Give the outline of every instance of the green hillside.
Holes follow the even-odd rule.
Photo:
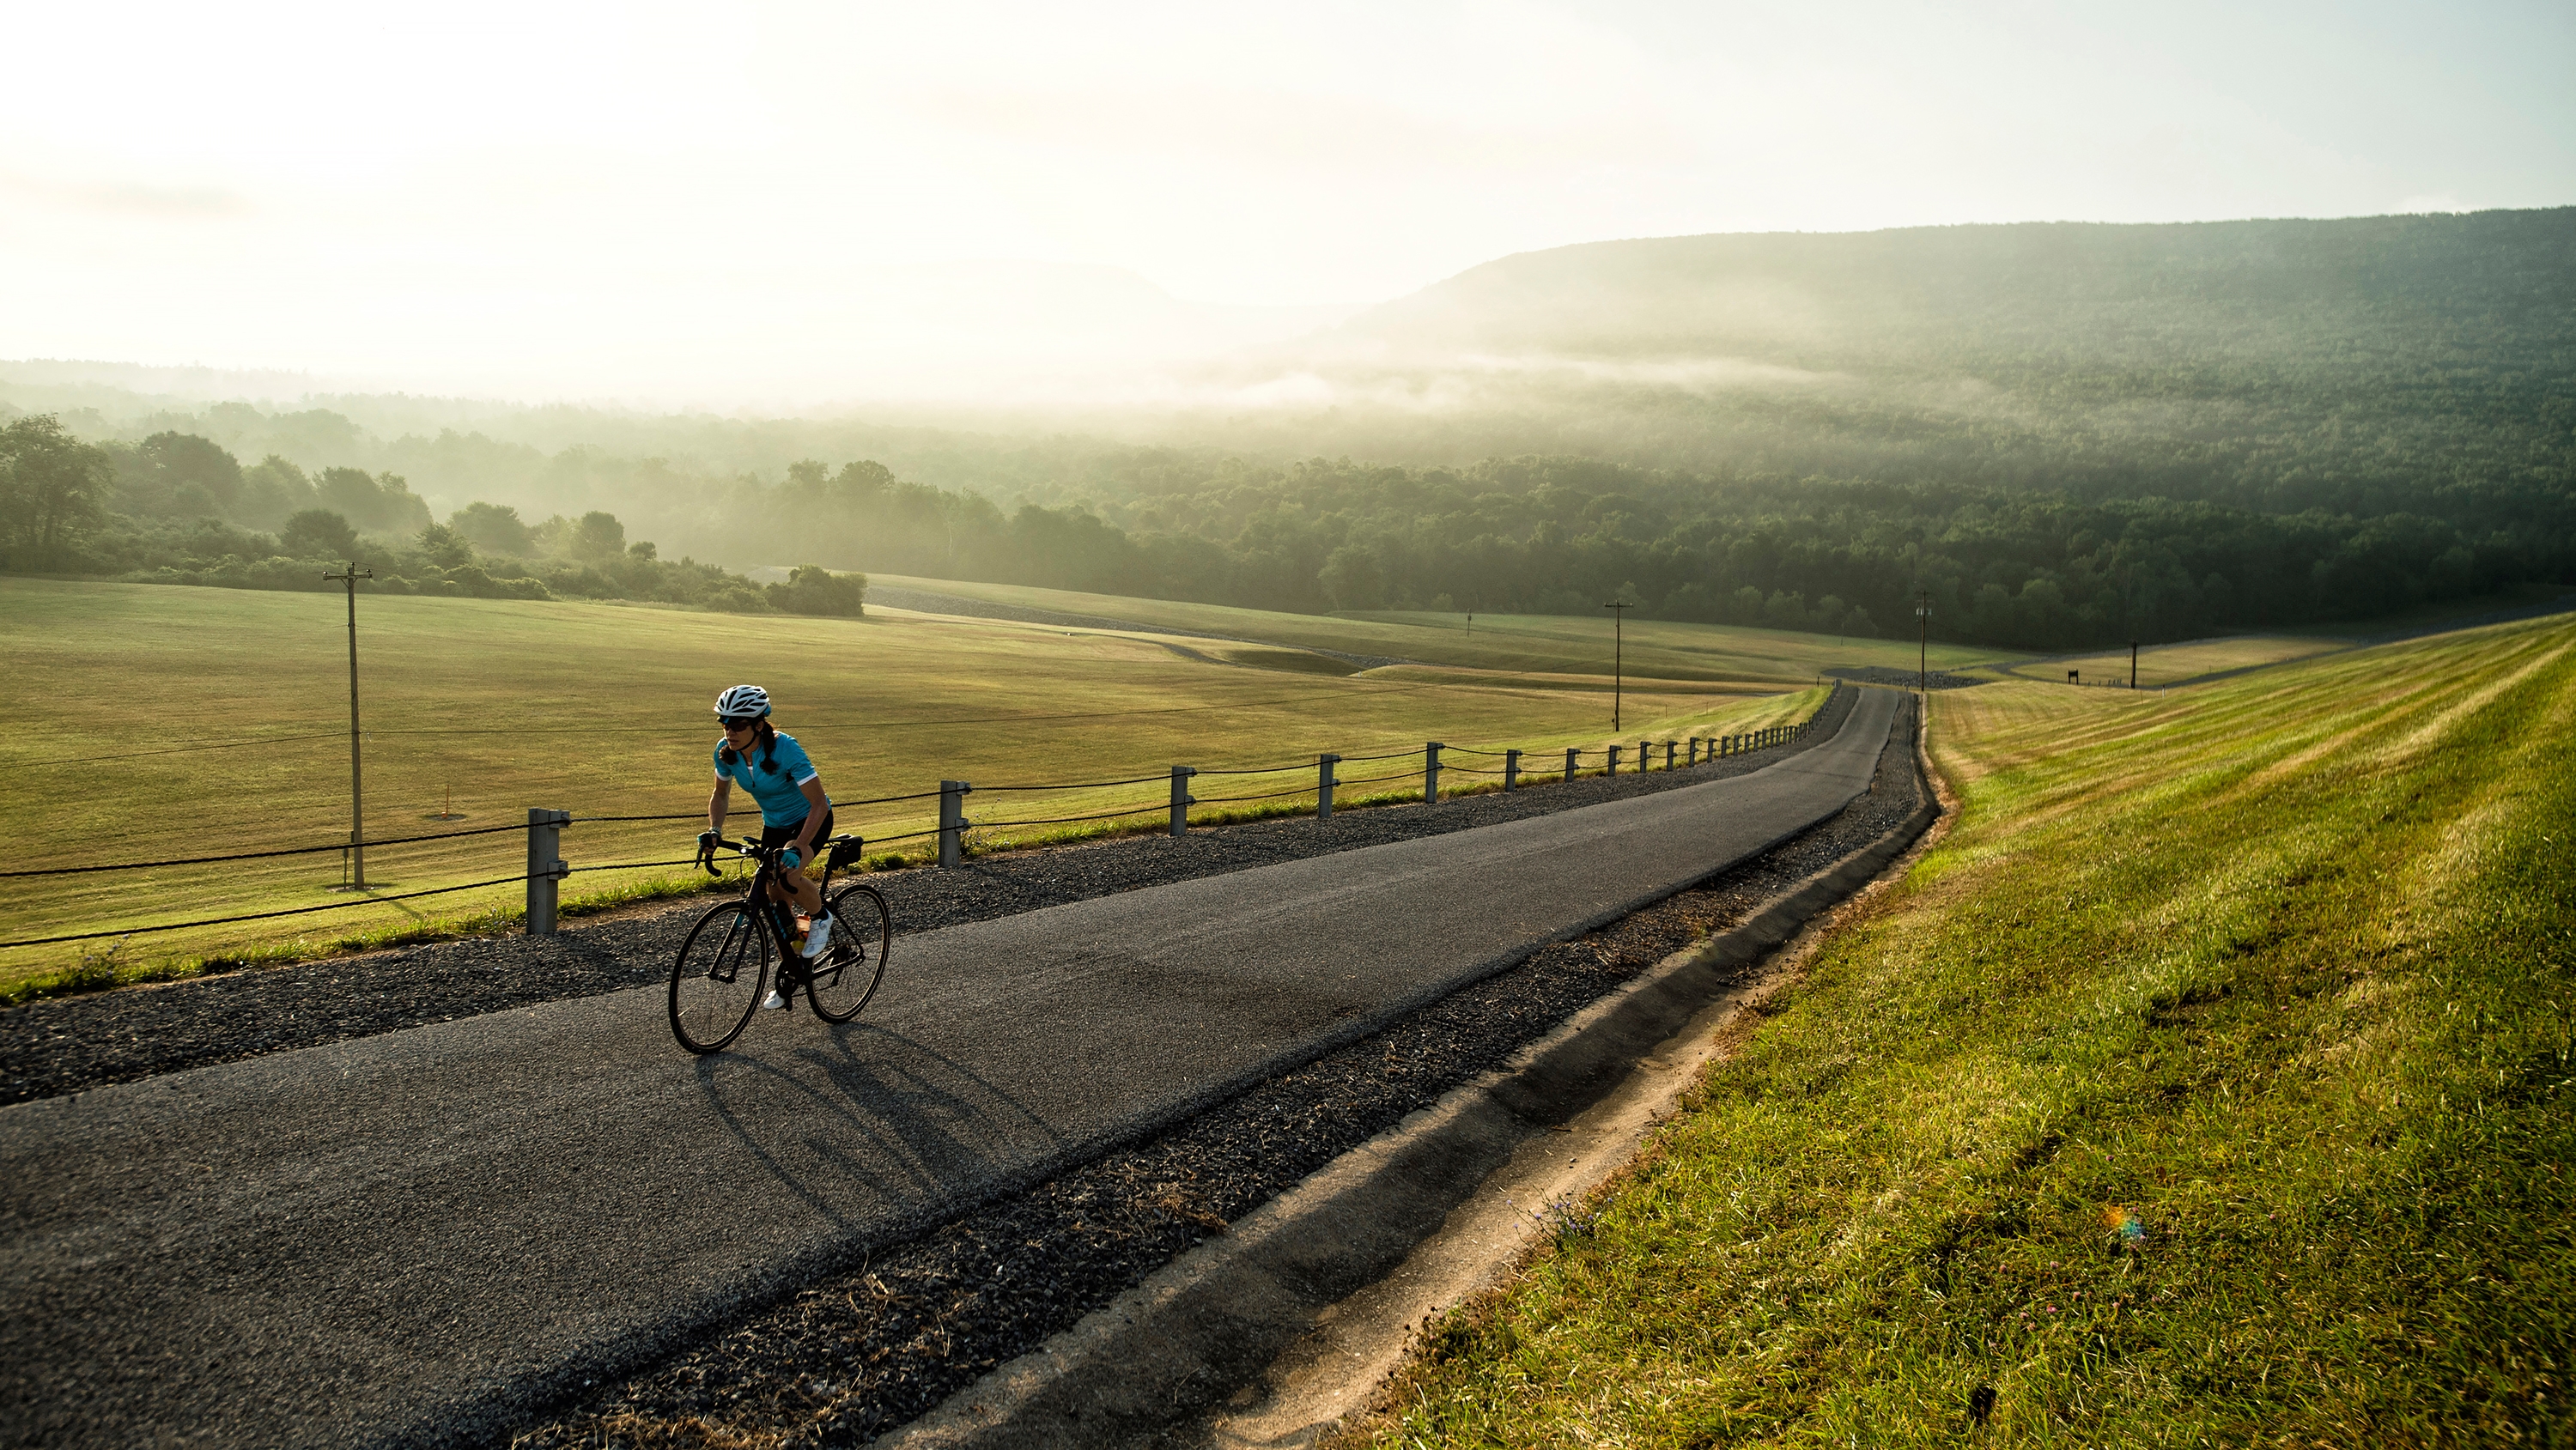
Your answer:
[[[2012,683],[1936,697],[1931,739],[1964,804],[1950,833],[1885,897],[1826,940],[1803,978],[1743,1023],[1747,1037],[1597,1203],[1558,1206],[1552,1244],[1503,1292],[1433,1327],[1371,1445],[1963,1444],[2073,1446],[2565,1444],[2576,1416],[2563,1375],[2576,1341],[2566,1166],[2576,1147],[2568,998],[2576,937],[2576,797],[2561,743],[2576,724],[2576,626],[2560,620],[2497,627],[2330,657],[2169,696]]]

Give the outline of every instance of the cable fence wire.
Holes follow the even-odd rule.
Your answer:
[[[1296,770],[1313,770],[1317,764],[1314,760],[1309,759],[1276,767],[1212,769],[1202,769],[1196,773],[1201,776],[1235,776],[1280,773]]]
[[[1341,787],[1383,783],[1393,781],[1408,781],[1418,779],[1418,774],[1410,771],[1385,776],[1345,780],[1337,779],[1335,783],[1337,789]]]
[[[1170,777],[1166,773],[1123,780],[1055,784],[999,785],[979,785],[974,787],[976,793],[995,792],[1034,792],[1106,788],[1165,781]]]
[[[1268,800],[1297,796],[1317,795],[1317,788],[1313,786],[1301,786],[1291,789],[1265,793],[1228,797],[1197,799],[1196,804],[1224,804]]]
[[[323,905],[159,925],[135,927],[34,939],[0,942],[0,949],[5,949],[164,932],[356,908],[435,895],[523,882],[532,878],[524,873],[516,876]]]
[[[698,811],[661,815],[573,816],[569,824],[674,821],[704,819],[706,812],[702,809]],[[945,792],[935,790],[881,798],[830,802],[830,808],[837,811],[868,806],[937,798]],[[524,825],[493,829],[525,829]],[[1009,787],[984,787],[978,789],[1009,789]]]
[[[0,872],[0,879],[77,874],[116,870],[141,870],[342,851],[400,845],[526,830],[524,823],[418,836],[243,853],[147,862],[116,863]]]
[[[676,866],[696,866],[700,858],[692,857],[665,861],[626,862],[568,867],[567,874],[575,874]]]
[[[1109,819],[1166,810],[1169,803],[1157,803],[1125,810],[1069,817],[974,823],[974,829],[992,830],[1035,825],[1070,823]]]

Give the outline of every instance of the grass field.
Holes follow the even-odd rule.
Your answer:
[[[1613,663],[1613,626],[1606,611],[1598,618],[1478,614],[1471,630],[1461,614],[1397,613],[1315,616],[1002,585],[874,575],[879,583],[1062,612],[1100,615],[1169,628],[1198,630],[1294,645],[1489,671],[1608,677]],[[1748,681],[1772,687],[1809,682],[1827,667],[1879,665],[1910,670],[1918,662],[1915,642],[1633,619],[1624,624],[1624,668],[1631,677],[1708,682]],[[1935,644],[1929,649],[1932,668],[2011,657],[1992,650]]]
[[[750,679],[773,689],[782,727],[808,744],[839,802],[933,791],[943,777],[974,781],[978,846],[998,847],[1100,827],[991,825],[1164,803],[1166,784],[1018,794],[990,787],[1150,776],[1177,762],[1206,768],[1285,767],[1279,774],[1201,779],[1202,819],[1298,807],[1298,798],[1224,804],[1218,798],[1311,788],[1315,753],[1417,752],[1426,738],[1464,747],[1598,748],[1610,738],[1605,691],[1317,673],[1301,650],[1249,667],[1186,657],[1146,637],[881,611],[864,620],[751,618],[652,608],[387,596],[359,600],[369,838],[524,824],[529,806],[565,808],[579,817],[702,814],[714,738],[707,706],[722,685]],[[38,720],[0,746],[0,761],[27,783],[8,811],[17,869],[149,861],[343,843],[348,832],[347,634],[338,596],[0,579],[0,654]],[[502,919],[524,898],[517,884],[186,933],[0,951],[0,995],[192,969],[198,961],[298,954]],[[247,862],[15,880],[0,898],[0,941],[334,903],[345,863],[336,851]],[[503,833],[368,851],[366,884],[377,896],[520,874],[525,835]],[[1748,729],[1805,714],[1815,692],[1661,693],[1634,699],[1621,740]],[[685,857],[700,826],[687,820],[578,824],[564,835],[575,868]],[[684,866],[575,875],[566,899],[613,900],[691,880]],[[838,825],[879,840],[931,826],[934,800],[842,809]],[[1419,757],[1344,766],[1351,798],[1402,793],[1417,777]],[[1496,762],[1460,753],[1446,782],[1463,787]],[[749,800],[736,800],[736,823],[757,819]]]
[[[2140,689],[2154,689],[2224,671],[2284,663],[2351,648],[2348,640],[2314,636],[2259,635],[2142,648],[2137,655],[2136,683]],[[2026,665],[2009,672],[2028,678],[2061,683],[2069,669],[2078,670],[2084,685],[2126,685],[2130,678],[2131,657],[2125,649],[2086,657]]]
[[[2576,1162],[2576,782],[2565,743],[2576,728],[2576,625],[2559,618],[2353,652],[2163,697],[2012,683],[1935,698],[1936,755],[1965,798],[1955,829],[1888,896],[1834,936],[1733,1058],[1716,1066],[1626,1179],[1554,1218],[1555,1234],[1515,1283],[1434,1327],[1388,1418],[1360,1436],[1382,1446],[1972,1444],[2069,1446],[2557,1444],[2576,1434],[2576,1227],[2567,1214]]]

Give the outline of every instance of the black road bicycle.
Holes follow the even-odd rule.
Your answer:
[[[787,903],[770,901],[768,893],[781,851],[749,838],[721,844],[759,862],[742,900],[712,906],[692,928],[675,961],[670,982],[669,1017],[678,1043],[695,1054],[721,1051],[737,1037],[763,1002],[773,949],[778,959],[778,992],[791,1004],[801,988],[817,1016],[831,1023],[848,1023],[867,1005],[881,981],[891,938],[891,912],[875,887],[855,882],[833,889],[831,879],[845,847],[855,853],[859,838],[844,835],[816,845],[826,864],[818,882],[832,923],[828,947],[819,959],[807,960],[793,946],[793,912]],[[715,874],[712,843],[700,852],[699,863]]]

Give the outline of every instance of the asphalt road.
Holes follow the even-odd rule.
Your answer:
[[[0,1444],[350,1445],[438,1440],[623,1367],[672,1337],[971,1203],[1036,1180],[1105,1143],[1137,1136],[1527,954],[1708,876],[1833,813],[1866,786],[1896,709],[1893,693],[1867,690],[1835,739],[1750,775],[1518,821],[1160,886],[901,939],[870,1019],[833,1029],[804,1013],[760,1015],[730,1054],[693,1060],[670,1041],[659,988],[548,1004],[0,1108]]]

